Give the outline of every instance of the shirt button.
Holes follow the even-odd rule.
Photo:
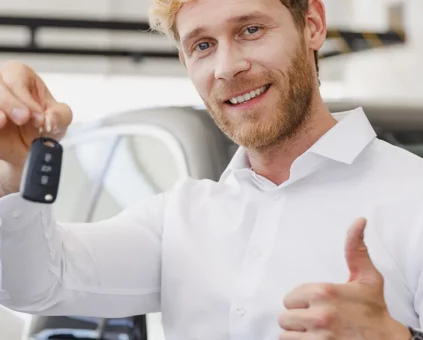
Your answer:
[[[246,312],[245,309],[241,308],[238,308],[236,311],[237,314],[242,317],[243,316],[244,316]]]
[[[253,251],[253,256],[257,258],[261,257],[262,254],[261,254],[260,250],[256,249],[254,250]]]
[[[280,193],[278,192],[272,192],[270,195],[271,199],[276,200],[278,200],[280,197]]]
[[[21,211],[16,210],[12,212],[12,217],[16,219],[20,217],[21,217],[22,213]]]

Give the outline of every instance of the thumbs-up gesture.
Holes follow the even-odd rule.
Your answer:
[[[366,225],[366,219],[357,219],[349,229],[345,246],[345,256],[350,274],[349,280],[344,284],[333,284],[329,283],[317,284],[305,284],[295,289],[285,297],[284,303],[287,310],[279,316],[279,326],[285,330],[280,336],[280,340],[410,340],[411,336],[407,326],[401,324],[390,316],[384,298],[384,281],[383,277],[373,264],[364,241],[364,232]]]

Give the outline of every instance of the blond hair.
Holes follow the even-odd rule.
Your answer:
[[[176,42],[179,40],[175,22],[176,20],[176,16],[179,11],[184,3],[191,1],[192,0],[153,0],[153,4],[149,12],[149,22],[151,29],[163,34],[167,36]]]

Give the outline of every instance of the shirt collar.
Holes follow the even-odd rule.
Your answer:
[[[376,133],[365,114],[362,108],[358,108],[354,110],[336,113],[332,116],[339,122],[316,142],[307,152],[310,153],[318,154],[324,157],[348,164],[351,164],[356,158],[375,137],[376,139]]]
[[[331,114],[339,122],[317,141],[305,154],[310,153],[320,155],[320,156],[347,164],[351,164],[356,158],[375,137],[376,139],[376,133],[365,114],[364,110],[361,107],[353,110],[335,113]],[[245,171],[250,169],[251,166],[247,156],[246,151],[243,147],[239,147],[222,176],[225,177],[231,172]]]

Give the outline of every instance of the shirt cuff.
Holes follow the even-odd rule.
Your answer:
[[[46,225],[47,218],[51,215],[51,205],[32,202],[23,199],[20,193],[14,193],[0,198],[0,232],[6,232],[19,231],[33,224],[41,224]]]

